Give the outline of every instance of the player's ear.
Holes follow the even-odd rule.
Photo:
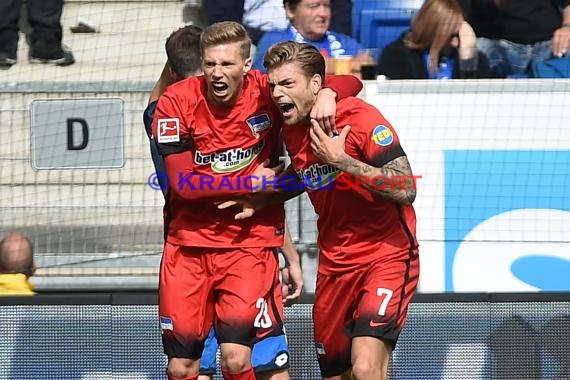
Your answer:
[[[315,94],[316,95],[320,90],[322,86],[322,79],[320,75],[318,74],[314,74],[310,79],[309,84],[314,95]]]
[[[174,81],[178,81],[184,79],[183,77],[179,77],[181,76],[176,72],[172,66],[173,65],[168,64],[167,66],[168,70],[168,73],[170,77]]]
[[[177,78],[178,76],[177,74],[171,65],[169,63],[168,68],[168,72],[171,78]]]
[[[243,71],[243,75],[245,75],[251,70],[252,66],[252,59],[253,58],[249,57],[245,59],[244,64]]]

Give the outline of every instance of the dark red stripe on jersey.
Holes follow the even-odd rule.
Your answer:
[[[389,162],[397,158],[402,156],[406,156],[406,155],[402,147],[398,144],[393,144],[395,145],[386,150],[380,155],[376,157],[372,157],[370,165],[380,168],[387,164]]]
[[[270,300],[270,306],[275,317],[276,323],[280,326],[279,330],[274,329],[272,333],[268,336],[274,336],[281,335],[282,333],[284,323],[281,318],[281,314],[278,307],[274,294],[274,287],[270,288],[266,297]],[[279,262],[278,253],[275,249],[271,251],[277,261],[277,265],[279,268]]]
[[[409,251],[408,249],[409,256],[409,260],[406,261],[406,267],[402,289],[398,306],[397,316],[396,321],[399,321],[402,309],[402,305],[406,296],[406,284],[408,283],[410,275],[410,269],[411,261],[414,257],[414,242],[415,240],[408,226],[405,221],[403,214],[402,206],[397,204],[399,219],[400,223],[405,233],[408,238],[409,244]]]
[[[166,244],[168,236],[170,229],[170,224],[172,220],[172,215],[170,209],[170,202],[169,200],[172,196],[172,192],[167,189],[165,196],[165,204],[163,208],[163,217],[164,231],[163,229],[164,244]]]

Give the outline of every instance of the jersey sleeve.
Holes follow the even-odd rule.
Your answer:
[[[173,153],[178,153],[189,150],[193,144],[189,127],[185,123],[185,119],[181,110],[180,100],[172,92],[165,92],[159,99],[154,116],[152,126],[152,135],[157,144],[159,152],[163,157]]]
[[[351,118],[351,131],[348,136],[355,132],[351,138],[346,140],[356,145],[357,150],[359,150],[367,163],[375,167],[381,167],[398,157],[406,155],[401,145],[397,134],[391,125],[378,110],[371,107],[369,111],[364,108],[360,108]]]
[[[153,138],[152,137],[152,124],[157,105],[157,101],[154,101],[149,103],[143,113],[143,121],[145,129],[146,132],[149,139]]]
[[[329,88],[334,91],[337,95],[337,101],[348,97],[355,96],[362,90],[363,86],[362,82],[356,77],[352,75],[331,75],[325,77],[324,87]]]

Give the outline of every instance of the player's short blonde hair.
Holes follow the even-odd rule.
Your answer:
[[[251,40],[245,28],[239,23],[231,21],[217,22],[209,26],[203,31],[200,42],[202,54],[206,48],[223,44],[234,43],[240,43],[240,48],[242,56],[245,59],[250,57],[251,44]]]
[[[325,60],[316,47],[310,44],[290,41],[275,44],[268,50],[264,57],[264,66],[268,71],[283,64],[293,62],[298,64],[305,74],[307,78],[311,78],[316,74],[320,75],[321,79],[324,80],[325,72]]]

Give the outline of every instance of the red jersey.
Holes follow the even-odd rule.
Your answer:
[[[306,186],[309,197],[318,216],[319,272],[325,274],[348,272],[381,259],[385,256],[417,248],[418,244],[415,236],[416,224],[415,211],[411,205],[399,205],[358,186],[346,186],[347,181],[352,181],[347,173],[342,173],[336,168],[320,162],[310,149],[309,125],[296,125],[283,127],[283,136],[295,170],[304,183],[312,183],[316,186]],[[351,129],[347,137],[345,150],[351,157],[376,167],[380,167],[398,157],[405,155],[394,129],[376,108],[357,98],[345,98],[337,103],[336,125],[339,129],[350,124]],[[334,183],[329,186],[327,178],[333,178]]]
[[[165,165],[170,184],[166,206],[166,216],[167,242],[186,246],[217,247],[277,247],[283,244],[284,210],[282,203],[256,212],[252,218],[235,221],[236,209],[219,210],[213,201],[226,199],[231,196],[250,194],[252,190],[246,187],[246,179],[265,159],[270,158],[274,166],[278,163],[278,146],[282,119],[270,96],[266,78],[257,71],[251,71],[244,77],[243,92],[232,108],[219,108],[206,102],[206,82],[202,76],[189,78],[173,85],[160,97],[153,122],[153,135],[158,144],[160,153],[165,157]],[[189,178],[195,179],[201,176],[209,181],[191,182]]]

